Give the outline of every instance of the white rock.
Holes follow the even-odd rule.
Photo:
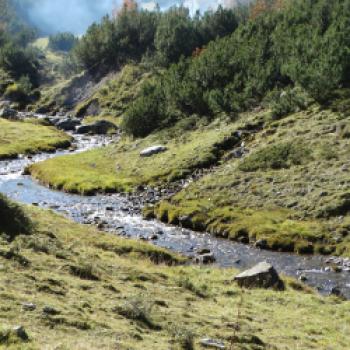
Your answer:
[[[156,154],[164,152],[167,150],[167,147],[160,145],[156,145],[145,149],[140,152],[140,156],[143,157],[149,157]]]

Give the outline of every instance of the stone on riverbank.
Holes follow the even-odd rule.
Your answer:
[[[261,262],[255,266],[237,275],[234,279],[238,284],[239,286],[247,288],[263,288],[267,289],[271,288],[279,290],[284,290],[285,287],[283,282],[280,278],[278,274],[272,265],[266,262]]]
[[[61,129],[65,131],[72,131],[80,124],[80,120],[72,118],[66,118],[57,122],[57,123],[55,126],[59,129]]]
[[[154,155],[157,154],[165,152],[167,149],[167,147],[161,145],[157,145],[155,146],[149,147],[141,151],[140,154],[141,157],[149,157]]]

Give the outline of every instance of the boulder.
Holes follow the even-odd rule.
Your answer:
[[[0,109],[0,118],[2,118],[10,120],[17,120],[18,118],[18,112],[15,110],[9,107],[7,107],[5,106],[4,108]]]
[[[208,338],[203,338],[205,339],[201,339],[200,344],[204,347],[209,348],[220,349],[224,349],[226,348],[224,344],[225,343],[220,340],[216,340]]]
[[[46,122],[52,125],[54,125],[58,124],[61,120],[59,117],[51,116],[45,116],[44,115],[43,120]]]
[[[260,239],[256,241],[254,245],[257,248],[263,249],[267,249],[268,245],[268,244],[267,240],[263,239]]]
[[[154,155],[157,154],[167,151],[167,147],[160,145],[156,145],[145,149],[140,152],[140,156],[143,157],[149,157]]]
[[[24,327],[22,326],[15,326],[12,330],[12,331],[15,336],[23,341],[28,341],[29,339],[29,337]]]
[[[202,255],[211,253],[211,252],[210,248],[205,247],[201,247],[196,250],[197,254]]]
[[[80,121],[79,119],[71,118],[63,118],[65,119],[61,119],[55,124],[57,128],[61,129],[65,131],[73,131],[79,124],[80,126]]]
[[[89,134],[87,133],[103,135],[107,134],[109,130],[114,130],[117,128],[116,125],[108,121],[104,120],[100,120],[90,124],[82,125],[76,127],[76,132],[79,134]]]
[[[284,283],[280,278],[278,274],[272,265],[266,262],[261,262],[255,266],[237,275],[234,279],[238,284],[239,286],[247,288],[267,288],[265,289],[271,288],[279,290],[284,290]]]
[[[22,309],[25,311],[32,311],[36,310],[36,305],[32,303],[26,303],[22,304]]]
[[[216,259],[213,253],[204,253],[206,254],[201,254],[195,257],[195,262],[201,264],[205,265],[212,264],[216,262]]]

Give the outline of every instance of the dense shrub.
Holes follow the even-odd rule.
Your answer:
[[[140,60],[143,54],[152,49],[154,44],[154,38],[158,14],[151,12],[135,9],[131,10],[125,9],[121,11],[116,19],[105,17],[100,24],[93,24],[77,45],[75,50],[75,54],[79,61],[84,67],[93,71],[102,66],[107,70],[116,68],[132,59],[136,60]]]
[[[239,167],[240,171],[251,172],[258,170],[279,169],[288,168],[294,165],[299,165],[304,164],[311,160],[312,156],[311,151],[307,146],[300,142],[287,142],[285,143],[281,143],[270,145],[248,156],[240,163]]]
[[[0,0],[0,28],[5,29],[15,42],[22,47],[24,47],[29,43],[34,40],[37,36],[37,32],[35,28],[29,22],[26,17],[26,11],[24,11],[24,6],[20,6],[25,1],[21,0]],[[25,0],[28,2],[31,0]],[[1,40],[0,45],[1,47]]]
[[[55,51],[64,51],[68,52],[69,51],[77,44],[78,40],[72,33],[68,32],[63,32],[65,33],[58,33],[49,37],[49,48]]]
[[[160,104],[158,104],[158,100],[160,97],[160,93],[156,89],[151,83],[148,83],[143,86],[143,91],[141,97],[131,104],[123,120],[123,127],[125,131],[132,134],[137,137],[143,137],[147,135],[159,126],[160,121],[159,119],[160,111],[159,113]]]
[[[194,23],[189,14],[189,9],[182,7],[174,7],[162,15],[159,21],[155,38],[155,46],[160,57],[164,64],[168,64],[172,62],[176,62],[182,55],[187,56],[191,55],[198,42],[197,34],[194,27]]]
[[[288,87],[283,90],[275,90],[268,94],[266,100],[268,104],[271,109],[271,114],[273,119],[278,119],[287,115],[293,113],[303,110],[309,105],[310,99],[305,92],[301,89],[297,87],[292,88]]]
[[[38,85],[39,75],[38,71],[39,67],[39,63],[37,59],[37,53],[33,50],[29,48],[24,49],[20,47],[13,42],[9,41],[0,47],[0,67],[7,72],[15,79],[19,79],[23,76],[28,76],[33,85]]]
[[[156,123],[147,123],[153,127],[146,127],[150,132],[160,127],[165,127],[194,114],[214,118],[222,113],[234,116],[236,112],[246,110],[257,105],[272,91],[285,91],[281,94],[275,96],[271,107],[275,118],[304,108],[308,95],[322,103],[331,99],[334,89],[349,85],[350,67],[350,0],[296,0],[292,1],[258,0],[264,6],[252,7],[251,19],[240,24],[233,34],[211,42],[193,57],[172,66],[157,80],[155,88],[160,94],[153,94],[153,104],[148,95],[147,103],[152,106],[152,118]],[[138,116],[130,108],[127,113],[127,119],[133,120],[133,125],[138,125],[137,120]],[[306,93],[294,88],[300,85]],[[139,99],[144,99],[142,88]],[[130,126],[127,131],[136,134]],[[193,36],[188,36],[190,46]],[[145,123],[143,114],[140,124]],[[177,52],[172,59],[179,56]],[[135,106],[140,103],[136,99]]]
[[[29,101],[31,92],[32,92],[32,85],[28,76],[22,76],[17,83],[12,84],[7,87],[5,92],[4,95],[5,98],[11,101],[16,102],[23,104],[24,104]]]
[[[140,10],[134,2],[131,6],[125,6],[112,17],[105,17],[100,24],[93,24],[77,45],[75,53],[80,63],[89,70],[101,65],[108,70],[117,68],[129,60],[139,60],[144,56],[148,58],[152,57],[153,61],[166,66],[177,61],[182,56],[190,56],[196,47],[200,48],[211,40],[232,33],[237,27],[239,20],[243,20],[242,11],[227,9],[220,8],[216,11],[210,11],[203,15],[189,16],[189,10],[184,7],[174,7],[164,12]]]

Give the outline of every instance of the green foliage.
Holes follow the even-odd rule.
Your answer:
[[[68,52],[69,51],[77,44],[78,40],[79,39],[75,37],[75,35],[69,32],[65,32],[61,33],[58,33],[49,37],[49,48],[54,51],[64,51]]]
[[[24,212],[21,207],[15,204],[10,201],[4,196],[0,193],[0,215],[1,219],[0,224],[0,233],[4,233],[12,239],[16,236],[20,234],[30,234],[32,230],[33,226],[31,221]]]
[[[330,97],[332,91],[340,85],[347,82],[349,70],[349,49],[350,43],[349,39],[350,29],[349,17],[350,9],[350,0],[335,0],[330,2],[326,0],[308,1],[297,0],[291,3],[289,7],[285,10],[273,36],[276,46],[276,54],[280,57],[281,71],[295,82],[297,82],[303,87],[316,99],[322,103]]]
[[[289,114],[293,113],[298,112],[307,108],[309,100],[305,92],[301,89],[296,87],[294,88],[287,87],[284,91],[275,90],[268,94],[266,99],[268,102],[271,109],[272,118],[276,120]]]
[[[156,102],[158,97],[159,93],[153,85],[149,83],[145,83],[143,87],[142,93],[141,97],[136,100],[129,108],[126,113],[123,120],[123,127],[127,132],[132,134],[137,137],[142,137],[146,136],[152,132],[159,124],[159,104]]]
[[[29,77],[31,84],[37,86],[39,82],[39,69],[38,52],[28,47],[28,44],[36,38],[36,30],[27,23],[24,18],[19,12],[17,6],[17,1],[4,0],[0,0],[0,69],[10,75],[13,79],[18,80],[22,77]]]
[[[74,51],[79,61],[86,68],[92,71],[97,70],[101,66],[107,69],[117,67],[131,59],[139,60],[146,51],[152,49],[156,26],[157,14],[155,13],[135,9],[131,10],[124,9],[115,20],[105,17],[100,24],[93,24],[79,42]]]
[[[131,60],[139,61],[143,58],[167,66],[171,63],[176,62],[182,56],[190,56],[196,47],[201,47],[213,39],[232,33],[238,25],[239,17],[234,10],[219,8],[216,12],[211,11],[206,13],[202,16],[198,15],[193,18],[189,15],[189,10],[184,7],[175,7],[163,12],[151,12],[139,9],[135,6],[131,8],[125,7],[113,18],[105,17],[100,24],[93,24],[82,38],[74,51],[79,61],[86,68],[96,72],[98,66],[107,70],[114,69]]]
[[[23,47],[33,40],[34,40],[37,34],[36,30],[27,20],[25,13],[22,6],[18,6],[25,1],[21,0],[0,0],[0,17],[1,29],[4,29],[12,38],[19,45]],[[1,47],[1,40],[0,45]]]
[[[243,161],[239,166],[239,169],[246,172],[250,172],[258,170],[279,169],[288,168],[291,166],[304,164],[310,161],[312,155],[310,149],[301,142],[292,142],[280,143],[267,146],[262,149],[257,151],[246,158]]]
[[[81,72],[81,67],[76,57],[76,56],[71,53],[64,57],[62,62],[60,63],[58,67],[58,71],[63,77],[67,79]]]
[[[5,43],[0,46],[0,68],[8,72],[13,78],[17,80],[24,76],[28,76],[31,82],[34,86],[38,84],[39,76],[38,71],[39,67],[39,63],[37,57],[37,53],[35,50],[28,48],[23,49],[10,39],[6,39]]]
[[[18,102],[24,104],[29,101],[30,95],[32,91],[32,85],[28,76],[22,76],[17,83],[12,84],[7,87],[5,92],[4,95],[5,98],[15,102]]]
[[[177,62],[182,55],[189,56],[195,48],[198,41],[196,36],[196,32],[194,29],[193,22],[190,17],[188,8],[182,7],[173,7],[162,16],[159,22],[155,38],[155,46],[162,62],[166,64],[173,62]]]
[[[302,109],[307,101],[305,94],[293,86],[301,86],[307,94],[322,103],[330,98],[335,88],[346,86],[349,82],[350,23],[348,19],[350,14],[350,0],[337,0],[330,2],[326,0],[310,1],[296,0],[288,3],[279,11],[267,11],[255,18],[242,22],[232,34],[211,42],[195,57],[182,60],[165,71],[155,83],[152,103],[148,95],[148,105],[152,105],[153,111],[158,111],[158,116],[152,115],[153,130],[174,124],[180,118],[185,118],[195,114],[212,118],[224,113],[233,117],[237,111],[243,111],[259,104],[270,91],[283,90],[287,92],[275,98],[272,106],[274,117],[278,118],[286,114]],[[158,45],[159,51],[171,44],[165,39],[170,37],[164,34],[162,45]],[[133,119],[135,126],[138,115],[130,109],[127,114],[127,118]],[[170,49],[174,56],[164,55],[171,59],[179,58],[179,52]],[[187,35],[189,46],[192,45],[193,36]],[[139,99],[144,98],[142,88]],[[132,129],[128,128],[128,132],[135,134]],[[183,25],[184,32],[189,29]],[[176,42],[174,33],[171,38]]]
[[[195,22],[196,29],[200,38],[200,43],[199,47],[201,47],[209,42],[209,41],[214,40],[219,37],[223,37],[228,35],[234,32],[240,23],[246,20],[246,17],[243,12],[246,7],[235,8],[234,11],[232,9],[224,8],[220,5],[216,11],[210,10],[204,13],[202,17],[198,15]]]

